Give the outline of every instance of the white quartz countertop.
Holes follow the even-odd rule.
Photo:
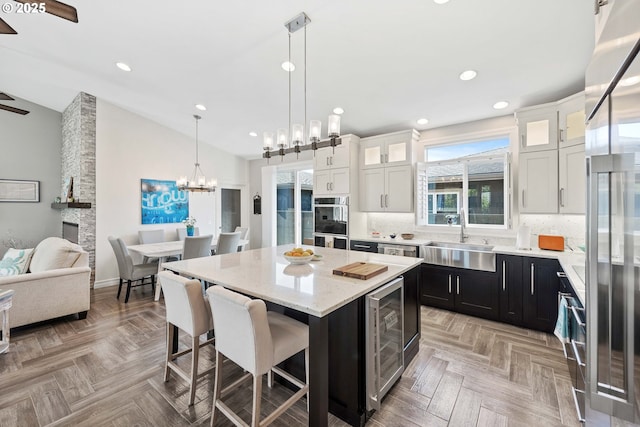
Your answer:
[[[301,265],[290,264],[283,256],[284,252],[292,249],[293,245],[282,246],[249,250],[230,254],[163,263],[162,267],[186,276],[193,277],[224,286],[236,291],[319,317],[323,317],[354,300],[374,290],[416,266],[421,264],[422,258],[415,258],[327,248],[313,248],[316,253],[324,257],[320,260]],[[388,270],[367,280],[356,279],[334,275],[333,269],[355,262],[367,262],[388,265]]]

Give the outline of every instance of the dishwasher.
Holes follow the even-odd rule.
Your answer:
[[[404,277],[399,277],[380,288],[366,295],[366,305],[365,309],[366,317],[366,369],[367,411],[379,410],[382,399],[404,372],[404,353],[403,349],[404,337]]]
[[[378,253],[383,254],[401,256],[414,257],[418,257],[418,246],[412,245],[392,244],[382,243],[377,244],[378,249]]]

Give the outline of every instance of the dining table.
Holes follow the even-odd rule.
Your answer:
[[[182,256],[184,245],[184,240],[177,240],[175,241],[169,241],[153,243],[133,245],[127,246],[128,251],[136,253],[144,257],[151,258],[159,258],[159,271],[163,270],[161,264],[170,257]],[[238,250],[242,250],[249,242],[249,240],[241,239],[238,244]],[[155,301],[159,301],[161,290],[161,286],[157,284],[154,299]],[[217,238],[213,237],[211,245],[211,250],[214,251],[217,249]]]
[[[365,295],[413,269],[419,268],[422,259],[326,248],[317,248],[320,254],[307,264],[292,264],[284,257],[284,253],[292,249],[292,244],[255,249],[224,255],[161,263],[162,267],[177,274],[202,280],[213,285],[218,285],[283,308],[299,319],[303,319],[309,325],[309,426],[328,426],[329,399],[329,341],[329,323],[332,316],[350,304],[357,304]],[[364,280],[336,275],[334,269],[353,262],[385,264],[388,268],[375,276]],[[359,422],[351,422],[352,425],[362,425],[365,420],[364,416]]]

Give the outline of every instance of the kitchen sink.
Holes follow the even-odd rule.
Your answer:
[[[496,255],[493,251],[493,246],[461,243],[445,242],[431,242],[420,247],[420,257],[424,259],[423,263],[461,268],[494,272],[496,271]]]

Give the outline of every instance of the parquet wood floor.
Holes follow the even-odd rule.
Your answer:
[[[92,290],[92,305],[86,320],[76,320],[74,316],[13,331],[10,352],[0,356],[0,426],[205,426],[209,424],[213,373],[200,380],[194,407],[187,406],[188,386],[174,374],[168,383],[162,381],[165,341],[164,304],[154,302],[150,290],[136,288],[127,305],[115,299],[116,289],[112,287]],[[420,352],[384,401],[383,408],[368,421],[367,426],[535,426],[578,425],[570,392],[570,380],[560,345],[553,336],[432,308],[422,307],[422,336]],[[251,409],[250,382],[231,393],[227,398],[230,406],[248,420]],[[274,426],[307,425],[306,403],[302,399],[275,422]],[[291,392],[280,385],[269,389],[264,381],[262,408],[265,413],[289,397]],[[205,347],[201,352],[201,368],[212,366],[215,352]],[[229,362],[225,362],[225,382],[237,378],[242,371]],[[330,415],[330,426],[345,426],[342,421]],[[230,422],[221,416],[217,419],[220,426],[231,426]],[[183,362],[188,367],[188,357]]]

